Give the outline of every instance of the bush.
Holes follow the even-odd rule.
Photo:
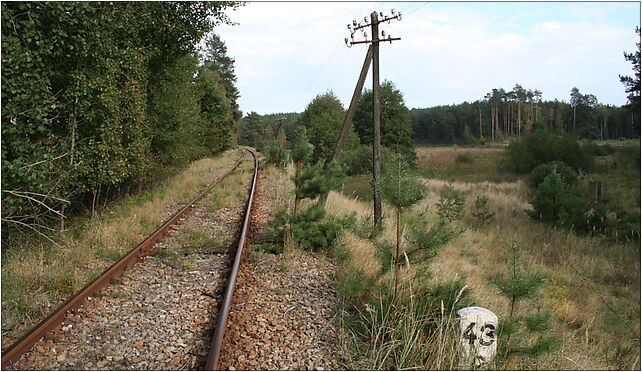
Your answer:
[[[476,220],[478,225],[483,225],[489,222],[489,220],[495,216],[495,212],[490,211],[488,205],[489,199],[485,196],[480,195],[476,199],[474,203],[471,207],[471,214]]]
[[[538,130],[531,133],[527,134],[521,139],[513,142],[509,145],[507,153],[508,166],[512,171],[522,174],[529,172],[534,169],[539,165],[554,161],[558,161],[563,162],[573,169],[587,171],[593,168],[593,160],[591,156],[584,151],[574,139],[568,136],[560,136],[553,134],[546,130]]]
[[[577,183],[577,172],[564,163],[559,161],[552,161],[538,166],[531,172],[528,179],[528,183],[531,188],[536,189],[552,171],[554,168],[561,177],[563,182],[568,185],[573,185]]]
[[[473,155],[467,152],[463,153],[458,154],[455,160],[458,163],[473,163],[475,158],[474,157]]]
[[[342,165],[345,170],[347,176],[367,174],[372,173],[373,155],[373,151],[372,146],[362,145],[356,148],[343,151],[337,162]],[[394,158],[394,151],[386,147],[382,147],[382,159],[390,158]],[[401,153],[403,161],[408,164],[412,164],[413,158],[404,153]]]
[[[355,215],[350,215],[341,219],[336,219],[326,216],[323,206],[316,204],[308,209],[296,214],[288,214],[285,209],[276,212],[275,218],[269,223],[270,232],[270,236],[278,240],[285,240],[286,234],[290,234],[292,240],[304,249],[318,251],[333,246],[343,229],[350,227],[355,223]]]
[[[586,213],[589,208],[588,200],[584,194],[583,190],[576,185],[570,185],[564,182],[558,171],[554,167],[551,172],[537,188],[531,203],[533,210],[526,210],[527,214],[535,219],[552,222],[566,226],[578,226],[583,224],[581,222],[586,220]],[[587,226],[584,221],[583,226]]]
[[[283,169],[286,167],[288,159],[287,151],[281,147],[277,144],[272,144],[264,148],[264,154],[266,158],[265,162],[269,165],[272,165],[278,168]]]
[[[440,199],[436,205],[438,210],[438,215],[442,218],[446,219],[450,222],[461,219],[464,215],[466,198],[462,192],[457,190],[451,185],[446,185],[443,189],[440,195]]]
[[[612,222],[611,231],[613,237],[617,240],[625,241],[638,240],[640,239],[640,213],[631,212],[621,209],[615,211],[615,218]]]

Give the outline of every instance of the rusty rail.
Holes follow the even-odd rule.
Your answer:
[[[230,276],[226,290],[224,301],[219,313],[218,321],[211,347],[206,359],[205,370],[219,370],[218,366],[224,333],[234,292],[236,279],[243,254],[243,250],[245,243],[255,190],[259,166],[257,155],[251,150],[247,150],[254,156],[255,168],[252,184],[250,191],[238,245],[233,266],[231,271]]]
[[[86,299],[111,283],[141,258],[152,253],[154,244],[166,233],[169,228],[188,212],[191,206],[202,198],[216,185],[232,172],[237,169],[244,157],[240,156],[236,163],[217,180],[210,185],[192,200],[178,211],[166,222],[147,238],[118,261],[108,268],[96,279],[90,283],[60,306],[52,313],[39,323],[28,333],[2,353],[1,365],[3,369],[10,363],[16,361],[40,339],[63,321],[67,313],[79,307]],[[256,166],[256,158],[252,152],[255,159]]]

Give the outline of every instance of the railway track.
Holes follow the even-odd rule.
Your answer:
[[[246,239],[258,171],[258,159],[253,151],[247,150],[253,159],[254,169],[249,186],[244,185],[247,191],[247,203],[237,203],[231,208],[222,208],[213,212],[205,197],[229,175],[236,171],[243,173],[243,156],[218,179],[182,208],[146,239],[106,270],[95,280],[69,299],[2,354],[2,369],[178,369],[217,369],[221,344]],[[213,237],[204,244],[188,244],[197,229]],[[236,239],[223,239],[227,229],[237,229],[239,224],[229,222],[241,216],[243,221]],[[237,185],[233,185],[238,197],[241,193]],[[201,243],[198,235],[195,242]]]

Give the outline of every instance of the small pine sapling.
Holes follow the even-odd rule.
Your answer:
[[[314,147],[313,145],[309,143],[306,131],[304,127],[298,127],[295,136],[296,139],[291,151],[291,156],[292,160],[295,165],[295,174],[294,179],[295,185],[299,182],[300,174],[304,164],[308,162],[311,157]],[[297,213],[300,200],[298,196],[295,196],[294,211],[295,215]]]
[[[495,216],[495,212],[491,211],[488,205],[489,199],[485,196],[481,195],[476,198],[475,202],[471,206],[471,214],[475,219],[478,226],[482,226],[486,224]]]
[[[438,212],[437,212],[440,217],[446,219],[450,222],[461,219],[465,213],[466,196],[462,192],[457,190],[451,185],[447,185],[442,190],[440,194],[440,199],[436,205]]]
[[[507,272],[502,275],[496,275],[490,279],[491,283],[500,290],[501,294],[509,299],[510,303],[510,308],[509,317],[505,323],[511,324],[510,330],[501,332],[508,335],[506,343],[506,351],[510,352],[510,344],[511,338],[518,325],[518,320],[513,317],[518,302],[524,300],[535,297],[545,282],[545,278],[541,273],[535,272],[528,272],[521,263],[522,255],[521,248],[517,242],[513,242],[511,246]]]
[[[489,280],[493,285],[499,289],[502,294],[510,300],[510,317],[513,317],[514,312],[517,302],[534,297],[545,283],[545,278],[541,273],[535,272],[528,272],[524,267],[521,262],[522,255],[521,248],[518,243],[514,242],[511,246],[508,271],[503,275],[496,275]]]
[[[400,154],[397,154],[395,161],[388,161],[386,165],[384,174],[381,178],[377,187],[385,201],[390,205],[395,208],[396,220],[396,232],[395,267],[395,280],[394,295],[396,298],[399,283],[399,279],[401,244],[401,217],[403,210],[413,206],[425,197],[425,190],[417,175],[411,172],[408,166],[403,162]]]

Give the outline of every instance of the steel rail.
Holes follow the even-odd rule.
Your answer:
[[[218,370],[219,359],[225,330],[233,296],[238,272],[243,254],[243,250],[245,243],[256,185],[259,167],[258,159],[254,151],[248,149],[254,158],[255,165],[255,169],[251,188],[246,209],[234,263],[232,269],[225,294],[224,301],[219,314],[218,321],[211,347],[206,359],[205,370]]]
[[[237,169],[243,158],[242,154],[234,165],[230,168],[218,179],[211,184],[197,196],[173,215],[160,227],[148,237],[123,257],[107,269],[97,278],[60,306],[53,312],[2,353],[1,366],[4,370],[9,363],[17,361],[25,353],[39,340],[63,321],[68,312],[78,308],[86,299],[111,283],[142,257],[148,255],[153,251],[152,247],[167,231],[174,224],[189,211],[192,205],[202,198],[216,185],[232,172]]]

